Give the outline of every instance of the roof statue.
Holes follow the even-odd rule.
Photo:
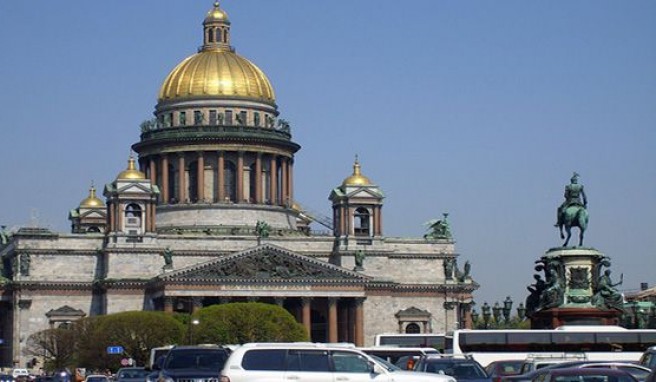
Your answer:
[[[447,220],[449,213],[443,213],[443,219],[439,220],[433,219],[425,223],[425,227],[426,225],[430,231],[424,235],[424,239],[452,239],[452,235],[451,233],[449,224]]]
[[[6,226],[5,225],[1,225],[3,226],[0,226],[0,245],[6,245],[9,241],[10,236],[9,234],[6,230]]]
[[[578,183],[579,174],[574,172],[569,184],[565,186],[564,200],[557,210],[557,223],[554,225],[559,228],[561,239],[566,239],[562,247],[567,247],[571,236],[571,227],[579,227],[579,246],[583,246],[584,233],[587,227],[588,222],[587,199],[583,185]],[[565,227],[565,233],[562,231]]]

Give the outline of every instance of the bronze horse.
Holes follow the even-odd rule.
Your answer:
[[[568,244],[571,237],[571,227],[578,227],[580,232],[579,237],[579,246],[583,246],[584,233],[587,227],[589,217],[586,208],[580,205],[570,205],[563,210],[559,217],[557,225],[559,229],[561,239],[566,239],[562,247],[567,247]],[[563,226],[567,234],[566,238],[563,232]]]

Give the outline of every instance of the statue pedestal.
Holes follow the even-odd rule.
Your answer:
[[[602,268],[611,266],[609,258],[602,253],[592,248],[555,248],[550,250],[537,261],[536,271],[544,271],[546,280],[542,290],[538,293],[533,293],[527,300],[527,305],[535,309],[527,314],[531,320],[531,327],[535,329],[542,328],[553,328],[564,325],[618,325],[622,311],[608,305],[609,296],[600,294],[599,280],[603,272]]]

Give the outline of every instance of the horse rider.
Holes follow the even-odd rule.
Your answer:
[[[564,202],[558,207],[557,214],[557,223],[555,224],[556,228],[562,220],[561,219],[563,213],[567,207],[574,206],[579,206],[587,209],[587,199],[585,194],[583,185],[578,184],[578,179],[580,175],[578,173],[574,172],[570,180],[571,182],[570,184],[565,186],[564,198],[565,198]]]

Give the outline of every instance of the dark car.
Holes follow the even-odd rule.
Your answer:
[[[481,365],[476,361],[470,358],[441,357],[439,356],[426,356],[420,358],[415,365],[414,370],[416,371],[442,374],[455,377],[458,381],[479,382],[490,382],[491,380]]]
[[[14,377],[10,374],[0,374],[0,382],[14,382]]]
[[[158,372],[157,382],[186,382],[190,381],[199,382],[215,382],[219,380],[221,371],[230,353],[230,349],[217,345],[205,345],[201,346],[179,346],[171,348],[166,357],[153,366]]]
[[[493,382],[501,382],[502,377],[519,374],[524,360],[500,360],[498,361],[494,361],[487,365],[485,369],[487,374],[491,378]]]
[[[115,376],[115,380],[118,382],[146,382],[147,375],[151,372],[142,367],[125,367],[127,368],[122,368],[118,370]]]
[[[551,369],[546,373],[539,376],[533,379],[532,382],[637,382],[637,379],[627,372],[621,370],[605,368],[567,368],[559,369]]]
[[[569,362],[564,362],[547,366],[524,374],[512,375],[505,376],[501,377],[501,382],[526,382],[531,381],[537,377],[545,374],[554,369],[560,369],[567,368],[576,367],[580,365],[590,363],[590,361],[567,361]]]

